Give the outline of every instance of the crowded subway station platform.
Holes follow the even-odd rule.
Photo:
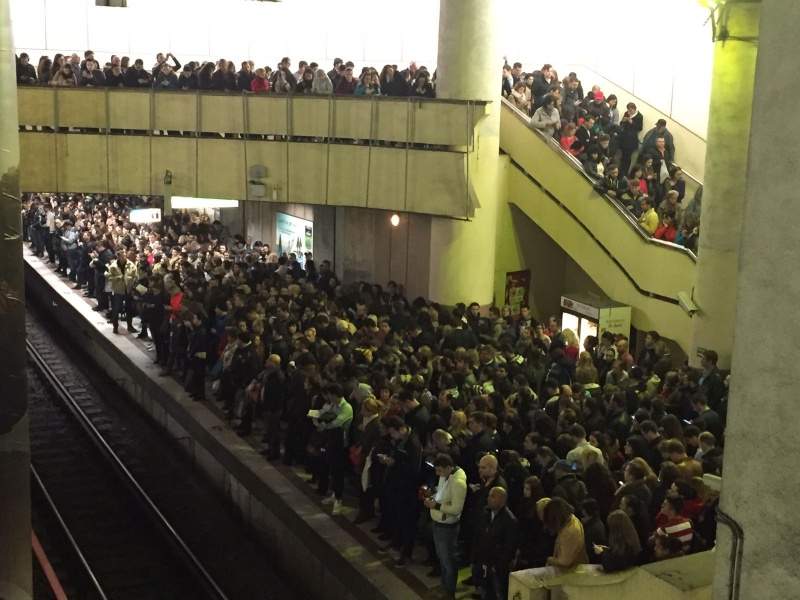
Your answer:
[[[603,9],[582,0],[570,9],[513,0],[412,0],[406,3],[182,0],[0,0],[0,426],[0,598],[433,600],[790,599],[800,595],[792,542],[800,480],[790,449],[796,418],[797,263],[800,253],[792,218],[799,151],[785,141],[800,133],[792,105],[800,90],[792,33],[800,23],[800,6],[771,0],[614,0]],[[658,42],[640,27],[648,21],[662,23]]]

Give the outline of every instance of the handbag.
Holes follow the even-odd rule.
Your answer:
[[[354,445],[349,448],[348,456],[350,461],[353,466],[358,467],[362,465],[363,461],[363,448],[359,445]]]

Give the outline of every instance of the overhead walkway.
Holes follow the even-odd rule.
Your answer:
[[[547,139],[529,127],[528,117],[504,101],[501,114],[500,147],[510,158],[511,166],[508,170],[508,201],[518,207],[574,259],[609,297],[632,307],[632,325],[641,330],[656,329],[675,341],[686,351],[690,347],[691,319],[679,306],[678,292],[690,293],[695,278],[696,258],[692,252],[680,246],[651,238],[625,209],[612,198],[597,193],[578,162],[564,151],[551,139]]]
[[[77,192],[145,195],[179,195],[272,202],[358,207],[421,213],[464,219],[471,215],[470,180],[481,175],[475,156],[481,137],[475,126],[484,116],[487,102],[413,98],[238,94],[106,88],[19,87],[18,94],[20,137],[20,189],[27,192]]]

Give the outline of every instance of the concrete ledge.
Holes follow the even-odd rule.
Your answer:
[[[173,438],[178,441],[198,468],[203,471],[236,507],[267,548],[271,548],[277,568],[288,575],[294,585],[312,598],[336,600],[407,600],[420,597],[416,591],[383,564],[380,560],[315,504],[282,473],[268,462],[203,404],[191,400],[180,385],[171,378],[159,377],[151,356],[126,335],[113,335],[104,317],[97,313],[44,262],[25,251],[26,294],[59,322],[66,334],[76,343],[107,373]]]

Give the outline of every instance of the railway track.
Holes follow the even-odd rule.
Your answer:
[[[70,598],[102,598],[128,600],[172,599],[291,600],[298,597],[270,567],[270,553],[258,543],[205,478],[197,472],[174,440],[168,439],[117,387],[83,359],[75,348],[60,348],[48,330],[29,310],[27,341],[34,522],[45,531],[37,532]]]

